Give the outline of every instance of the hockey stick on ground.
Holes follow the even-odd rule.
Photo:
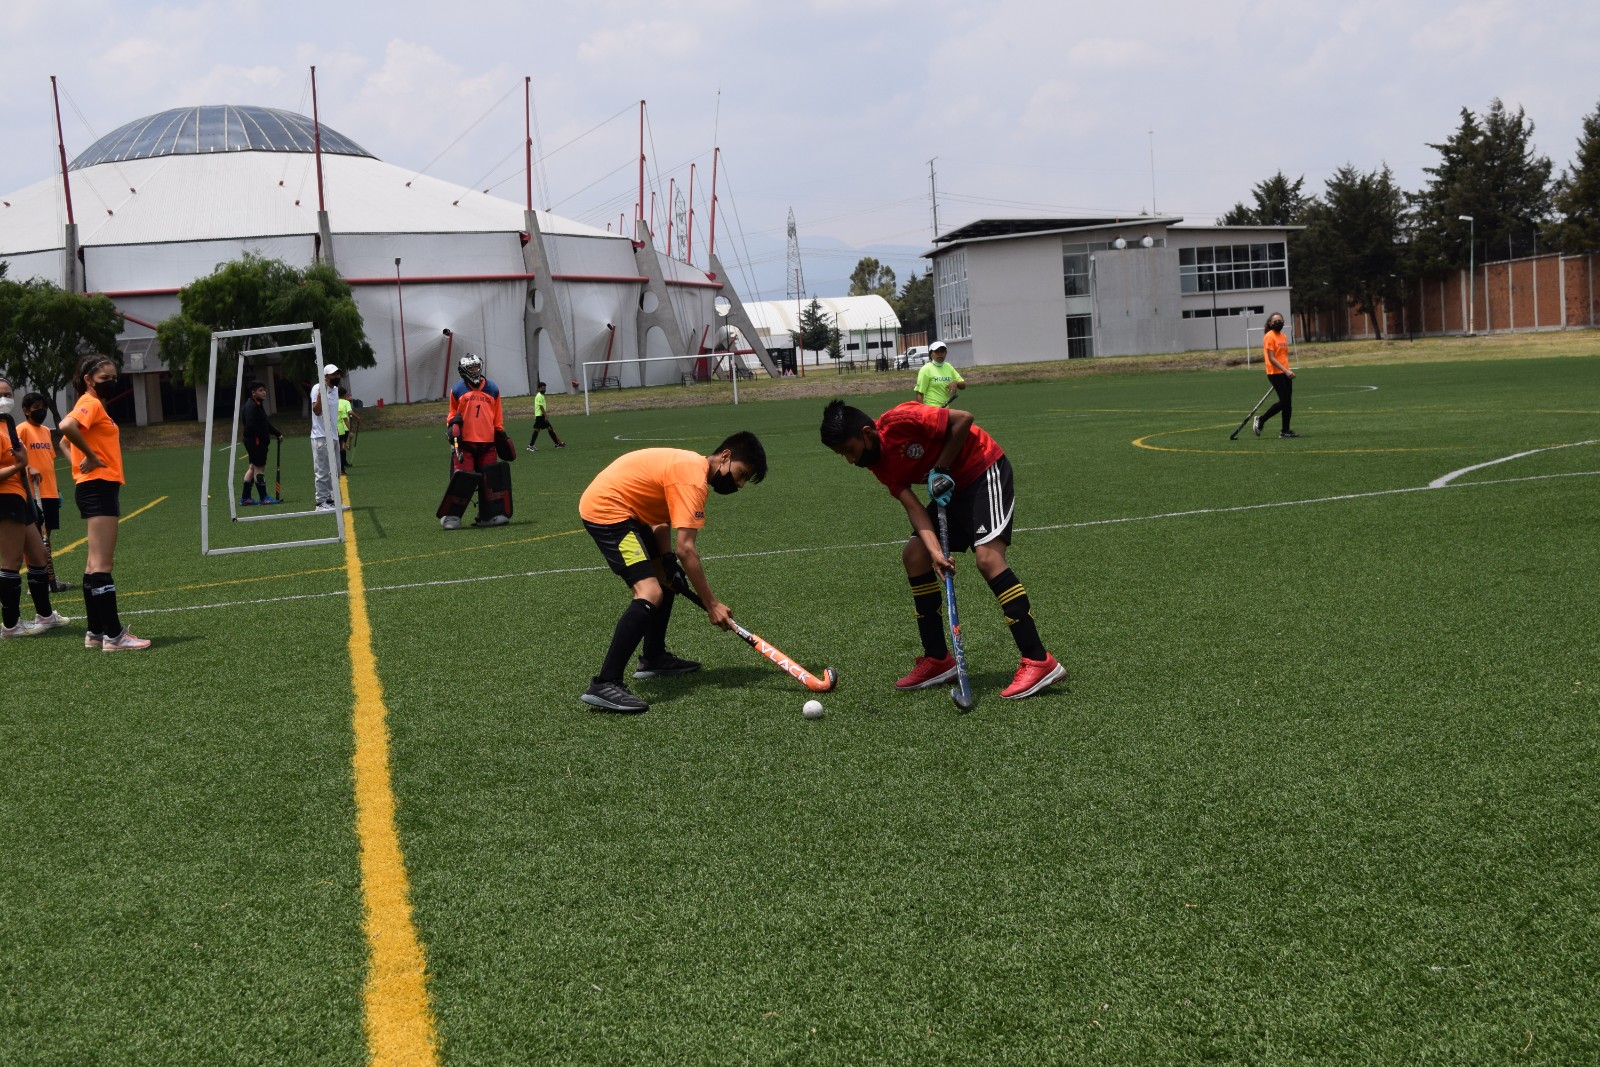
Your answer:
[[[53,562],[53,553],[50,543],[50,539],[42,506],[42,501],[37,488],[33,483],[31,477],[27,477],[26,482],[28,486],[36,519],[36,525],[43,545],[51,593],[63,592],[72,588],[71,584],[60,582],[57,578]]]
[[[1267,398],[1273,394],[1274,390],[1271,386],[1256,403],[1230,436],[1229,440],[1236,440],[1239,434]]]
[[[764,657],[793,677],[811,691],[820,693],[832,691],[837,686],[837,672],[831,667],[826,668],[820,678],[793,660],[770,642],[746,629],[736,621],[729,619],[731,630]],[[684,596],[704,611],[704,604],[689,584],[686,575],[675,562],[669,568],[663,561],[659,561],[662,572],[669,572],[666,584],[677,593]]]
[[[953,651],[957,662],[958,686],[951,689],[950,695],[957,708],[964,712],[970,710],[974,703],[969,675],[967,669],[959,621],[953,571],[946,571],[943,576],[948,609],[948,619]],[[941,550],[948,561],[949,553],[948,525],[945,506],[940,505],[938,509],[938,520]]]

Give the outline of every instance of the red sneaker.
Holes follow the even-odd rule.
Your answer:
[[[1023,699],[1029,697],[1066,676],[1066,671],[1053,656],[1048,653],[1043,660],[1022,659],[1019,668],[1010,684],[1001,693],[1002,697],[1008,699]]]
[[[919,656],[916,661],[913,670],[895,683],[897,689],[907,690],[924,688],[948,681],[956,677],[958,668],[954,655],[949,652],[941,659],[925,656]]]

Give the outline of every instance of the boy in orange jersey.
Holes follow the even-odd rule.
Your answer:
[[[710,490],[729,495],[750,482],[762,482],[768,469],[764,448],[755,434],[745,430],[728,437],[708,457],[683,449],[651,448],[624,454],[597,475],[580,498],[579,515],[611,570],[629,586],[633,597],[617,624],[603,664],[580,699],[601,710],[634,714],[648,710],[649,704],[632,693],[621,679],[627,663],[642,642],[643,648],[634,677],[644,679],[698,671],[700,663],[673,656],[665,647],[665,635],[676,594],[660,580],[679,566],[702,601],[712,624],[728,630],[732,611],[713,594],[701,562],[696,538],[705,524],[705,504]],[[668,533],[674,530],[676,554],[668,550]]]
[[[1264,413],[1253,419],[1253,433],[1259,437],[1264,425],[1273,415],[1281,413],[1280,438],[1298,438],[1298,434],[1291,430],[1292,404],[1292,381],[1295,375],[1289,364],[1289,344],[1283,332],[1284,321],[1282,315],[1275,312],[1268,319],[1263,337],[1263,359],[1268,381],[1278,396],[1275,403]]]
[[[463,488],[468,482],[455,476],[466,471],[475,485],[479,503],[476,526],[498,526],[508,523],[511,510],[509,479],[507,467],[490,472],[499,462],[496,449],[496,436],[504,434],[503,411],[498,386],[484,375],[481,356],[468,352],[457,363],[461,379],[450,391],[447,435],[452,446],[452,489]],[[447,530],[458,529],[471,493],[448,490],[440,511],[441,527]]]

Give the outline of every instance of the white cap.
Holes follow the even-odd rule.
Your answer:
[[[929,351],[945,351],[947,348],[946,344],[942,341],[934,341],[929,347]]]
[[[339,369],[336,365],[329,363],[323,367],[323,376],[325,377],[339,373]]]

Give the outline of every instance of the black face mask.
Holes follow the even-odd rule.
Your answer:
[[[726,471],[710,475],[708,480],[712,489],[720,495],[728,495],[736,492],[739,487],[737,481],[731,473]]]
[[[329,381],[330,386],[336,388],[340,386],[342,379],[339,377],[334,377]]]
[[[860,456],[855,462],[858,467],[867,468],[875,466],[881,457],[882,451],[881,440],[874,440],[870,446],[864,448]]]
[[[1281,332],[1283,324],[1281,321],[1273,321],[1268,323],[1268,329],[1277,332]]]
[[[93,383],[94,392],[101,401],[109,401],[119,394],[120,383],[117,378]]]
[[[28,421],[36,425],[41,425],[44,421],[46,416],[46,412],[43,408],[38,410],[26,412],[26,416]]]

